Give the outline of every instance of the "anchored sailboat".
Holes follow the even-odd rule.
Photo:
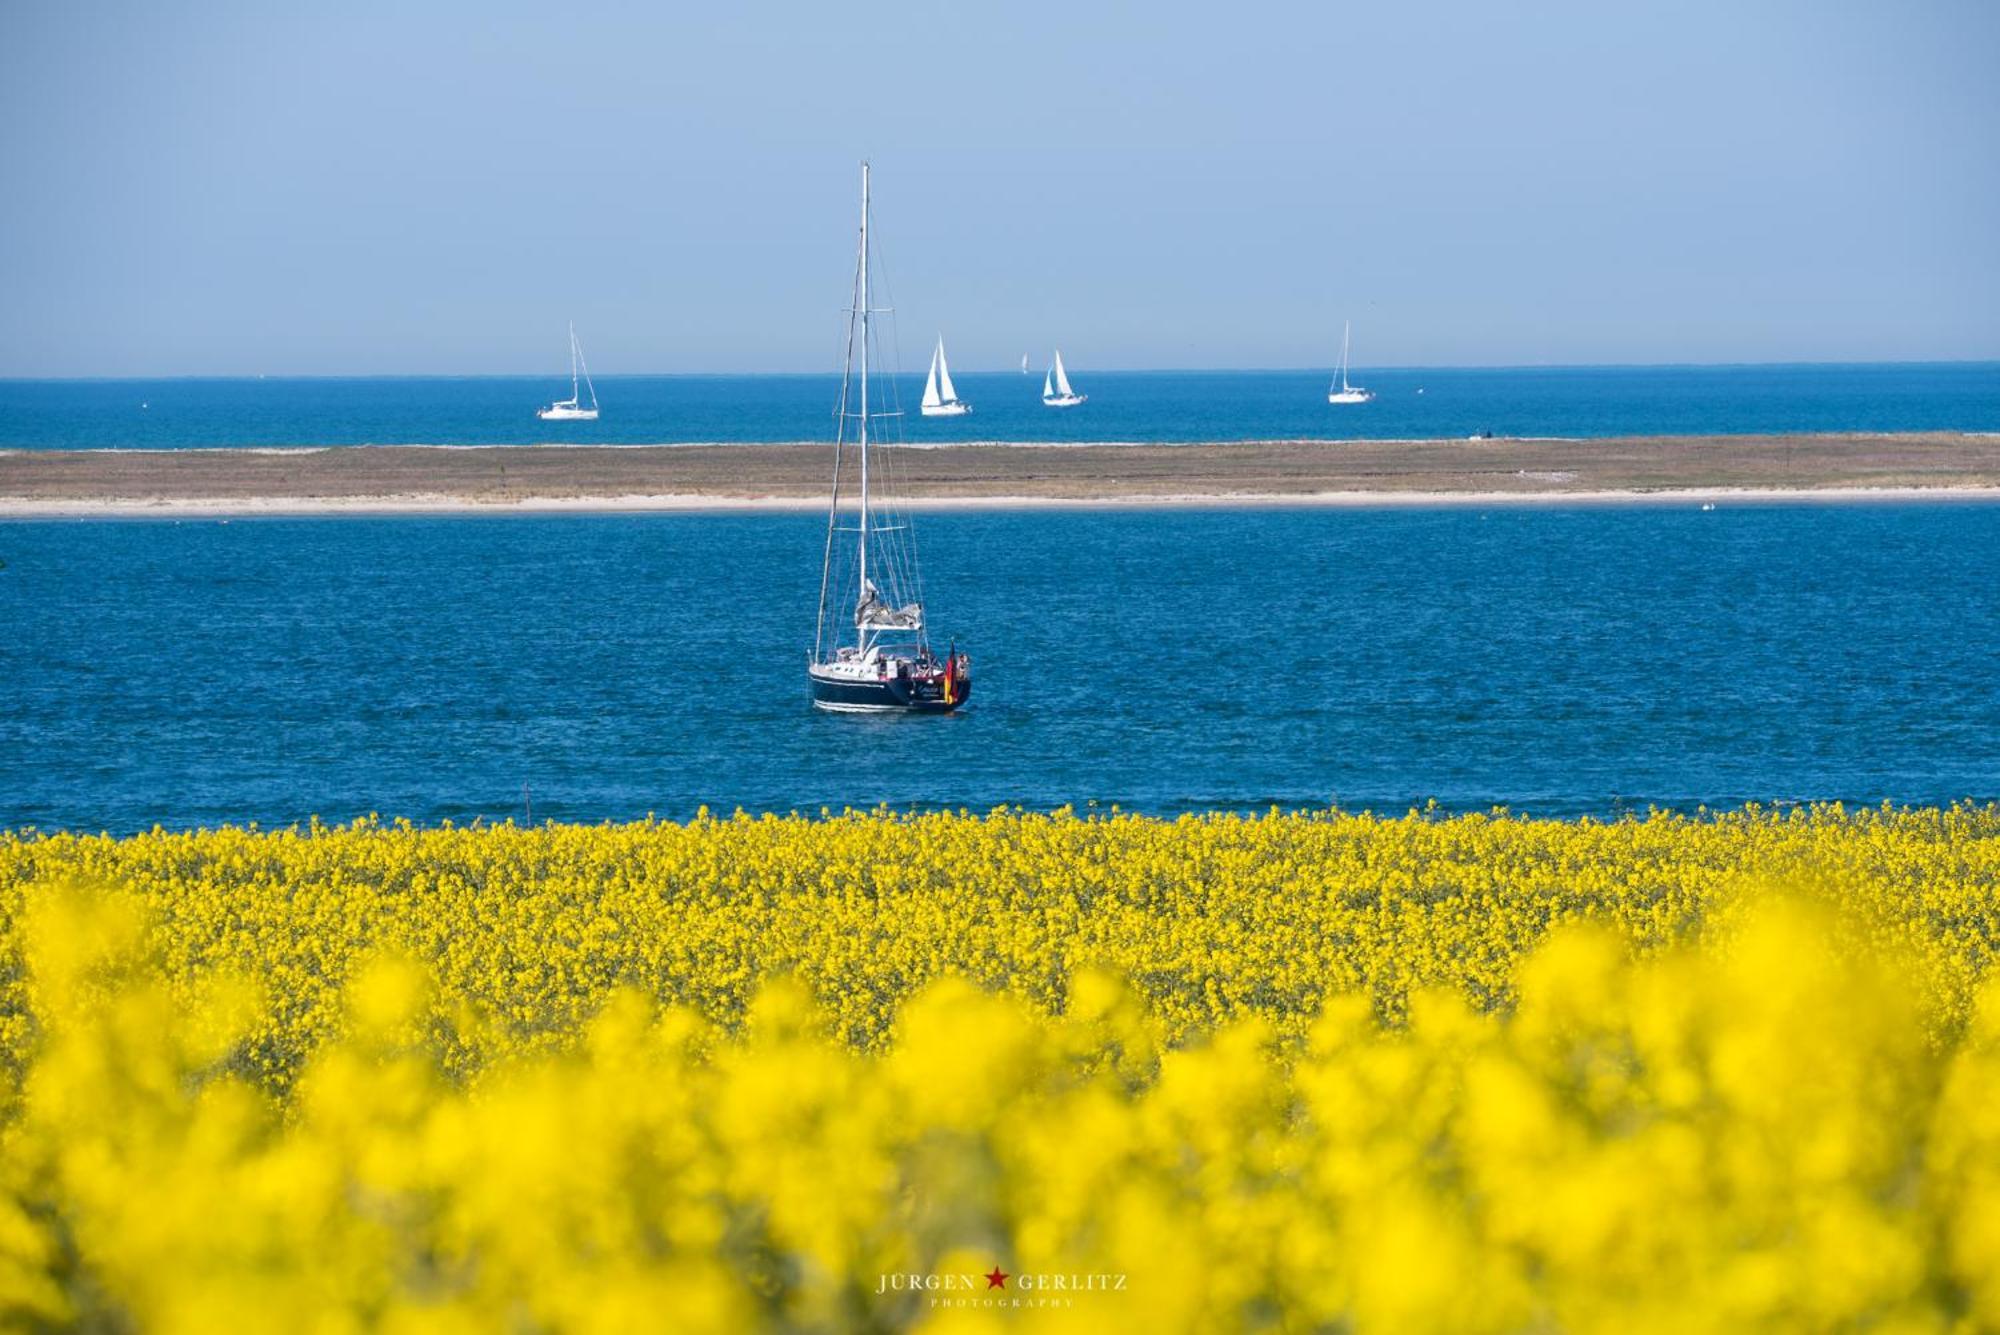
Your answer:
[[[1046,407],[1069,407],[1079,405],[1086,401],[1087,396],[1074,392],[1066,374],[1059,349],[1054,354],[1053,364],[1046,376],[1042,400]]]
[[[1349,349],[1349,339],[1351,332],[1351,322],[1345,322],[1344,326],[1342,355],[1337,380],[1330,388],[1328,398],[1329,404],[1351,404],[1368,402],[1374,398],[1373,392],[1364,388],[1351,386],[1348,381]]]
[[[884,713],[947,713],[964,704],[972,691],[970,660],[953,646],[941,661],[928,640],[921,582],[909,518],[884,489],[890,450],[870,433],[877,421],[895,422],[901,415],[870,401],[874,315],[887,313],[871,307],[868,165],[863,162],[860,243],[837,417],[833,487],[827,527],[815,641],[807,666],[813,706],[827,711]],[[843,479],[856,474],[857,493],[851,502],[843,495]],[[942,340],[934,369],[942,367]],[[948,376],[940,388],[950,395]]]
[[[921,405],[921,413],[925,416],[950,416],[965,415],[971,411],[971,405],[958,399],[948,368],[941,334],[933,355]]]
[[[544,420],[596,420],[599,415],[598,404],[573,324],[569,328],[570,349],[572,365],[572,394],[569,399],[557,402],[538,411],[538,417]],[[589,392],[589,406],[585,407],[580,404],[579,374],[582,388]]]

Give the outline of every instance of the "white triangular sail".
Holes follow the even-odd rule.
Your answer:
[[[939,371],[943,353],[943,346],[941,339],[931,361],[921,405],[925,409],[937,408],[945,399],[940,393]]]
[[[927,417],[957,417],[970,413],[972,406],[960,400],[950,374],[946,352],[940,334],[932,357],[921,406],[921,413]]]
[[[1043,393],[1043,397],[1046,399],[1054,396],[1053,380],[1053,368],[1049,372],[1045,373],[1045,381]]]
[[[944,402],[956,402],[958,398],[950,373],[943,343],[940,336],[936,352],[934,365],[938,379],[938,386]]]
[[[1055,354],[1052,371],[1055,388],[1060,397],[1073,397],[1073,390],[1067,378],[1059,350]]]

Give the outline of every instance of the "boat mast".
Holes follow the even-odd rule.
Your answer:
[[[856,318],[868,303],[861,298],[866,255],[867,169],[864,162],[864,200],[859,253],[854,274],[838,405],[831,501],[827,518],[821,583],[813,653],[816,662],[826,643],[826,620],[829,596],[834,584],[834,550],[841,506],[843,464],[847,445],[847,424],[855,416],[849,410],[853,371]],[[840,633],[836,623],[833,646],[839,647]]]
[[[594,413],[598,408],[598,404],[588,368],[587,357],[582,353],[580,341],[575,338],[572,322],[572,340],[576,364],[581,373],[583,387],[590,389],[592,396],[591,409]]]
[[[862,199],[860,233],[860,321],[861,325],[859,383],[860,412],[858,435],[860,466],[859,486],[860,507],[858,557],[859,577],[857,596],[864,604],[867,598],[868,582],[867,574],[869,509],[868,476],[868,437],[869,415],[868,388],[870,330],[870,291],[868,265],[869,165],[865,160],[862,164]],[[867,636],[866,628],[860,628],[856,645],[865,653]]]
[[[1348,374],[1349,347],[1351,334],[1351,321],[1344,321],[1343,342],[1343,350],[1340,371],[1341,391],[1345,392],[1349,389]]]
[[[572,320],[569,324],[569,339],[571,347],[572,367],[572,405],[578,401],[578,346]]]

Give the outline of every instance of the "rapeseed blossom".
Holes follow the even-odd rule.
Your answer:
[[[615,826],[420,830],[401,825],[0,840],[0,1325],[135,1324],[145,1329],[1208,1330],[1481,1330],[2000,1326],[2000,983],[1988,979],[2000,916],[2000,811],[1849,811],[1827,808],[1594,823],[1415,813],[1396,821],[1326,812],[1160,819],[1025,814],[752,818]]]

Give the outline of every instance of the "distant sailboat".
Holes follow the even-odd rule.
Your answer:
[[[568,400],[560,401],[538,411],[538,417],[544,420],[597,420],[599,415],[598,403],[573,325],[569,329],[570,348],[572,364],[572,394]],[[587,408],[580,404],[579,375],[581,379],[581,388],[588,391],[590,402]]]
[[[971,405],[958,399],[949,371],[941,334],[932,359],[921,406],[922,416],[950,416],[965,415],[971,411]]]
[[[1353,404],[1371,401],[1375,395],[1369,389],[1351,386],[1348,381],[1349,343],[1352,322],[1344,323],[1342,355],[1337,380],[1330,389],[1327,400],[1331,404]]]
[[[1046,375],[1042,400],[1046,407],[1069,407],[1083,404],[1087,396],[1074,392],[1066,375],[1059,349],[1054,354],[1053,365]]]
[[[1028,354],[1023,354],[1020,360],[1020,373],[1025,376],[1029,374],[1030,360]]]

